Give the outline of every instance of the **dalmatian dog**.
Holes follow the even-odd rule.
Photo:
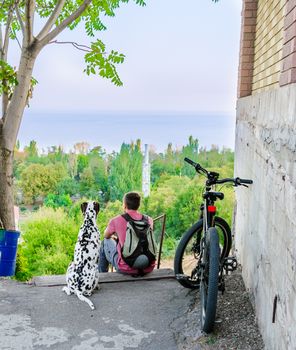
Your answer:
[[[84,215],[84,222],[80,228],[74,252],[74,261],[69,264],[66,275],[67,286],[62,289],[67,295],[74,294],[82,301],[86,302],[93,311],[95,309],[94,304],[85,296],[90,296],[94,290],[98,287],[99,278],[98,277],[98,266],[100,246],[100,234],[96,224],[96,218],[100,209],[99,203],[95,202],[86,202],[81,204],[81,209]]]

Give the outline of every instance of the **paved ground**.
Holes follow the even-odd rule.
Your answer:
[[[101,285],[101,290],[97,291],[91,298],[97,309],[92,312],[87,304],[80,301],[74,296],[67,296],[61,291],[61,287],[35,287],[18,283],[12,280],[0,279],[0,350],[7,350],[56,349],[67,350],[127,350],[131,349],[152,350],[262,350],[264,346],[256,324],[255,316],[239,272],[227,277],[226,284],[227,288],[225,294],[219,296],[218,305],[218,317],[222,322],[216,324],[215,331],[210,335],[201,335],[199,321],[199,300],[197,291],[190,291],[182,287],[173,279],[116,283],[106,283]]]
[[[179,285],[174,279],[167,280],[101,284],[101,289],[91,297],[96,307],[96,311],[91,311],[87,304],[80,301],[74,296],[67,296],[61,291],[61,287],[34,287],[18,283],[11,280],[0,280],[0,350],[39,349],[87,350],[92,349],[125,350],[129,349],[158,350],[169,350],[178,349],[179,327],[183,330],[185,320],[188,312],[195,299],[195,293],[190,293]]]

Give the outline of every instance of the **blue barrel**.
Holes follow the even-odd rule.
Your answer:
[[[15,273],[16,262],[16,258],[18,239],[20,235],[20,231],[4,230],[0,230],[0,276],[13,276]]]

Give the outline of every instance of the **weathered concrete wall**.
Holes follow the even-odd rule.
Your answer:
[[[239,99],[237,107],[236,149],[235,172],[237,176],[254,179],[254,184],[248,189],[240,187],[236,190],[237,200],[237,211],[235,219],[235,242],[238,256],[243,269],[244,281],[254,297],[254,302],[259,325],[264,339],[267,350],[296,350],[296,344],[296,83],[265,92]],[[276,322],[272,323],[274,300],[277,295]]]

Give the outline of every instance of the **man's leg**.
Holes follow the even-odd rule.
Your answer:
[[[108,272],[109,263],[110,264],[118,271],[118,267],[117,260],[118,258],[117,245],[114,239],[107,239],[105,238],[102,243],[101,245],[100,254],[99,268],[99,272]]]
[[[109,262],[106,257],[105,252],[104,246],[105,240],[106,239],[104,239],[101,244],[99,255],[99,267],[98,265],[99,272],[108,272]]]

